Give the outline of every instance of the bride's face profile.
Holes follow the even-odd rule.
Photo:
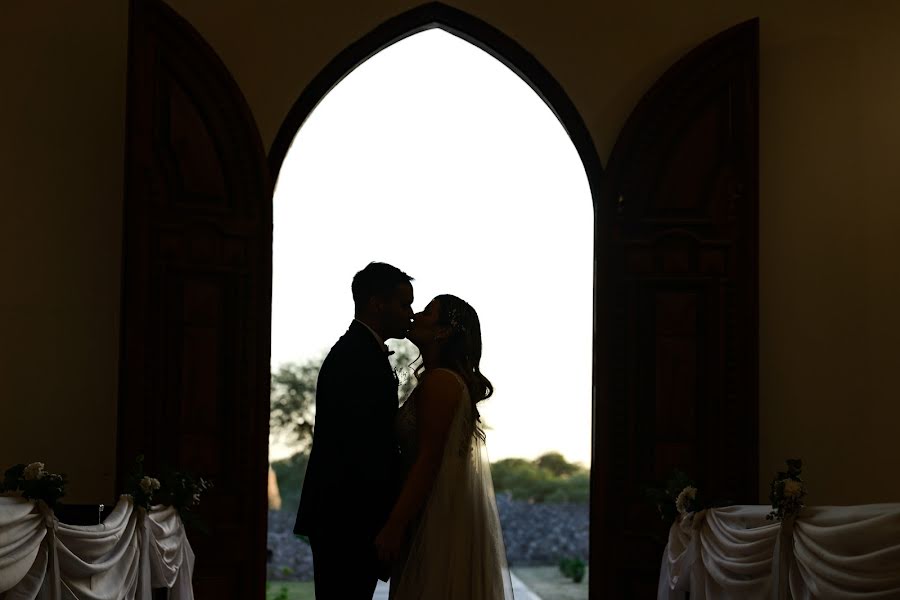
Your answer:
[[[449,327],[439,324],[440,318],[440,304],[437,299],[433,299],[425,308],[424,310],[413,317],[413,325],[407,336],[409,340],[421,349],[423,345],[429,345],[439,341],[449,334]]]

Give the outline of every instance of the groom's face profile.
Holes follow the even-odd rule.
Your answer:
[[[413,316],[412,305],[414,298],[413,289],[411,283],[404,283],[395,287],[393,291],[384,299],[381,308],[381,319],[385,338],[401,339],[405,338],[411,326],[411,320]]]

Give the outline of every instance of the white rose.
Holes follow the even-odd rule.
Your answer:
[[[46,472],[44,470],[44,463],[39,462],[35,462],[26,466],[24,473],[24,478],[27,480],[36,480],[41,478],[45,476]]]
[[[686,486],[679,494],[676,500],[676,510],[682,515],[686,514],[688,501],[695,499],[697,490],[694,486]]]
[[[146,476],[142,478],[139,484],[142,490],[145,494],[151,494],[151,492],[160,489],[160,483],[157,479]]]
[[[784,484],[784,496],[791,498],[797,498],[801,495],[802,491],[802,484],[798,481],[791,479],[787,479]]]

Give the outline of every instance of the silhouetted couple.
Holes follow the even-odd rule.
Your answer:
[[[392,600],[491,599],[513,598],[485,445],[476,404],[492,395],[492,385],[479,369],[482,350],[480,323],[474,308],[453,295],[439,295],[414,316],[412,278],[394,266],[372,262],[352,278],[355,318],[323,362],[317,382],[315,431],[294,532],[309,537],[313,554],[317,600],[371,599],[378,579],[390,582]],[[408,338],[420,350],[422,363],[414,370],[418,385],[398,409],[398,383],[384,340]]]

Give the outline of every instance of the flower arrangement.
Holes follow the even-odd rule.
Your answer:
[[[729,500],[709,500],[701,493],[698,485],[685,473],[677,469],[672,471],[664,484],[645,486],[644,491],[647,497],[655,506],[662,520],[667,522],[671,522],[685,518],[689,518],[691,515],[710,508],[717,508],[734,504]]]
[[[139,455],[136,459],[132,468],[126,479],[125,488],[123,494],[131,496],[136,506],[140,506],[147,510],[156,502],[154,496],[162,486],[158,479],[145,475],[143,462],[144,460],[144,455]]]
[[[803,500],[807,493],[805,486],[801,477],[802,459],[786,459],[787,471],[779,471],[771,482],[770,489],[770,499],[773,510],[765,516],[769,520],[781,520],[796,515],[804,507]]]
[[[201,494],[212,487],[212,482],[203,478],[197,478],[186,473],[172,470],[166,471],[159,479],[146,475],[144,469],[144,456],[140,454],[137,458],[127,479],[124,493],[132,496],[136,505],[149,509],[151,505],[158,504],[175,507],[179,512],[190,510],[199,504]]]
[[[44,463],[40,462],[35,462],[28,464],[17,464],[6,470],[3,479],[0,483],[0,493],[17,493],[27,499],[44,501],[51,509],[61,497],[65,496],[66,476],[46,471]]]
[[[698,495],[698,489],[693,481],[684,472],[674,469],[664,484],[646,487],[645,492],[650,501],[654,504],[662,520],[668,522],[674,521],[704,508]]]
[[[189,511],[197,506],[203,493],[214,486],[210,480],[170,469],[160,479],[144,474],[144,456],[140,454],[135,461],[126,481],[123,493],[132,497],[136,506],[148,509],[155,504],[172,506],[182,513]],[[65,475],[48,472],[43,462],[33,462],[29,464],[17,464],[7,469],[0,483],[0,494],[17,494],[27,499],[44,502],[52,509],[65,494],[65,487],[68,482]]]
[[[194,476],[185,472],[170,470],[162,475],[160,491],[156,494],[160,503],[173,507],[181,512],[195,508],[199,503],[202,494],[213,487],[213,483],[206,478]]]
[[[696,510],[695,508],[697,492],[697,488],[692,486],[687,486],[681,490],[676,498],[675,504],[677,512],[682,516]]]

